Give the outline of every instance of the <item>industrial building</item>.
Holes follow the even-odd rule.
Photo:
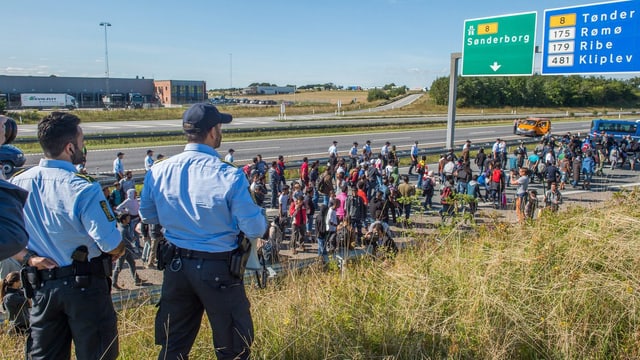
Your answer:
[[[189,104],[205,101],[207,97],[206,86],[206,81],[172,80],[164,80],[156,81],[152,79],[138,78],[133,79],[119,78],[64,77],[52,76],[46,77],[28,76],[18,76],[0,75],[0,99],[5,100],[8,108],[19,108],[21,100],[20,93],[65,93],[76,98],[79,108],[99,108],[104,107],[102,99],[108,92],[111,97],[111,107],[125,107],[127,93],[139,93],[144,97],[145,103],[151,106],[168,105],[166,106]]]
[[[295,93],[295,86],[253,86],[242,89],[242,93],[246,95],[264,95],[285,94],[291,94]]]

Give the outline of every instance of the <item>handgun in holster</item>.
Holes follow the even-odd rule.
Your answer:
[[[34,297],[34,292],[40,288],[41,283],[38,272],[37,267],[26,266],[21,269],[20,274],[20,278],[23,285],[24,293],[26,297],[30,299]]]
[[[234,276],[239,279],[243,279],[248,259],[249,259],[250,253],[251,244],[248,238],[241,231],[238,236],[238,246],[236,250],[231,254],[229,267],[230,269],[230,274]]]
[[[91,271],[91,275],[99,277],[111,277],[112,272],[113,268],[113,263],[111,255],[107,253],[103,253],[99,256],[91,259],[90,262]]]
[[[160,270],[164,270],[172,261],[175,255],[176,251],[176,247],[165,239],[163,238],[158,242],[156,251],[157,269]]]
[[[88,257],[88,249],[86,245],[81,245],[75,249],[71,256],[74,276],[73,285],[74,288],[86,288],[90,286],[91,280],[91,266]]]

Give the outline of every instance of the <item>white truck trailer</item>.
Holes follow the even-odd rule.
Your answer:
[[[77,108],[77,104],[76,100],[73,96],[63,93],[23,93],[21,96],[21,107],[24,108],[50,109],[57,108],[66,108],[70,110]]]

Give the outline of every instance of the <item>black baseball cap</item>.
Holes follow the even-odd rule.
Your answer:
[[[226,124],[232,122],[232,117],[230,114],[220,113],[214,105],[206,103],[198,103],[193,105],[183,113],[183,130],[187,133],[205,133],[218,124]]]

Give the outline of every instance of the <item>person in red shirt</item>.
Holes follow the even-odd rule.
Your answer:
[[[364,190],[365,185],[364,182],[358,182],[357,186],[358,190],[357,193],[360,198],[362,198],[363,202],[364,202],[365,206],[368,206],[368,200],[366,194]]]
[[[309,167],[308,158],[304,156],[300,169],[300,179],[305,188],[308,187],[309,183]]]
[[[289,214],[292,220],[291,242],[290,246],[294,255],[299,251],[304,251],[303,245],[306,231],[306,224],[307,220],[306,211],[303,201],[304,199],[302,195],[298,195],[292,203],[289,209]]]

